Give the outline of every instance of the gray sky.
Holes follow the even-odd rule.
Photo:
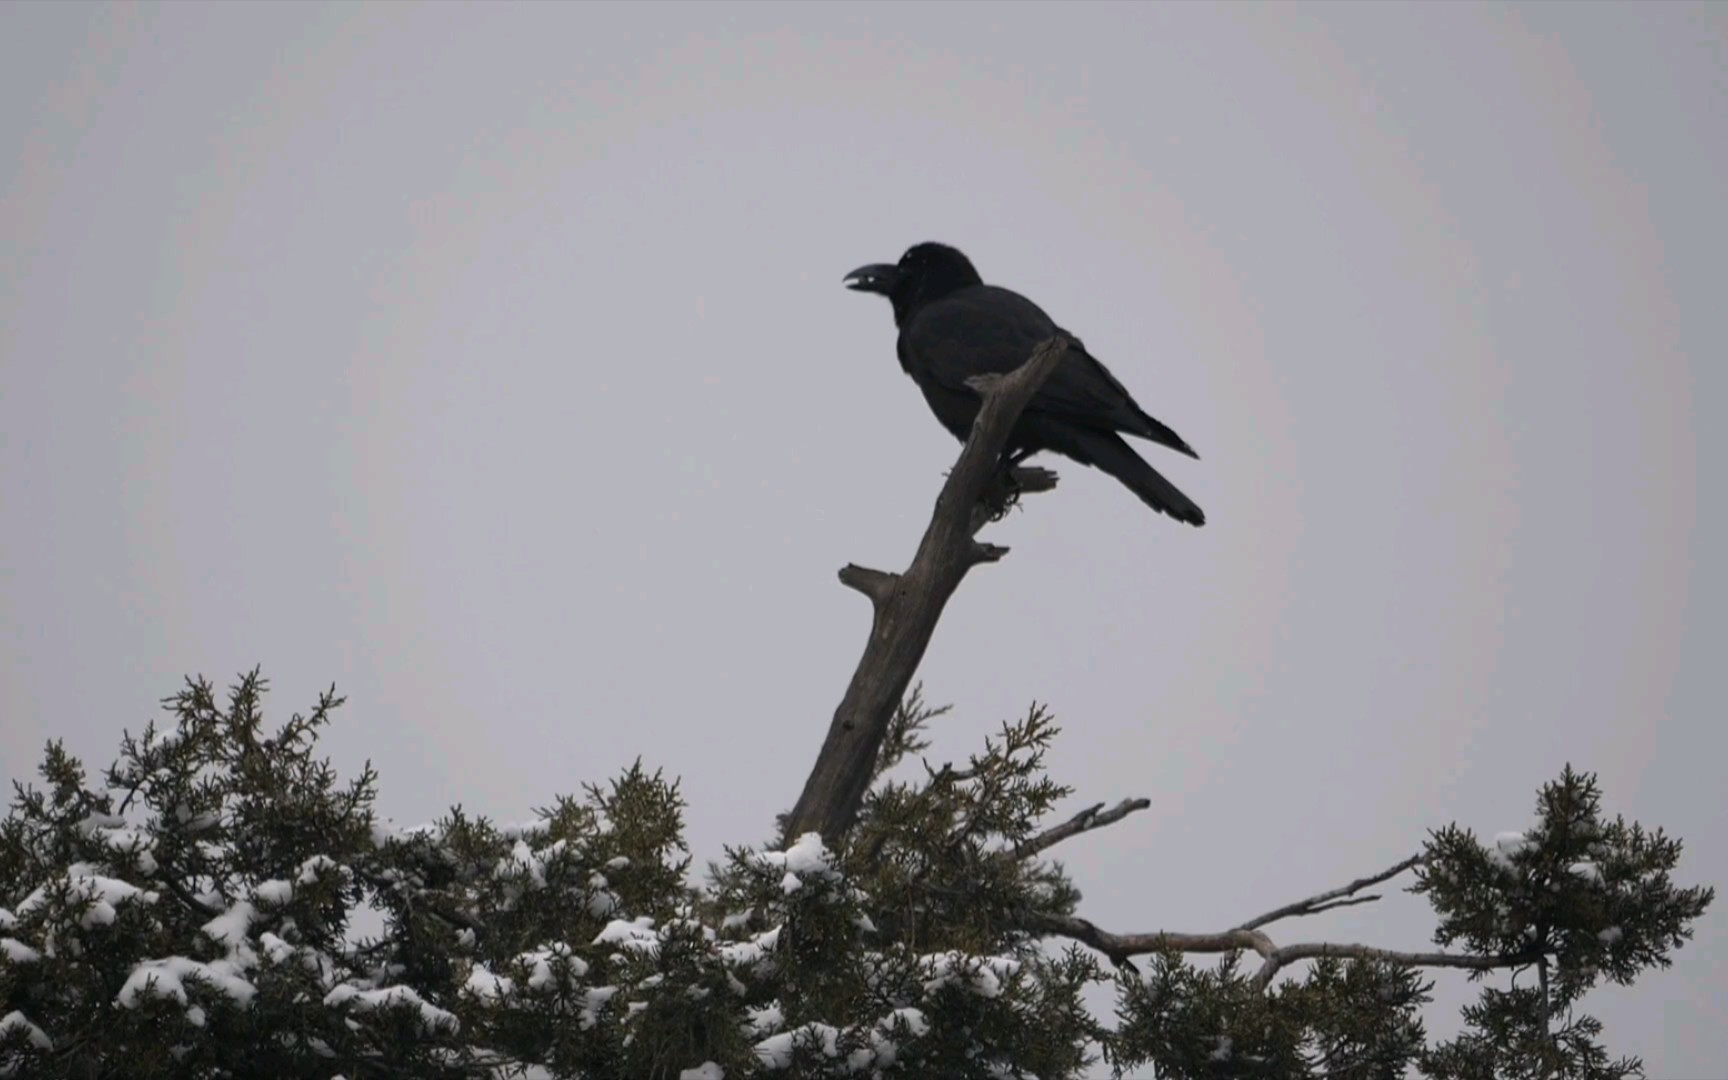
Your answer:
[[[1068,729],[1050,763],[1089,802],[1145,794],[1152,810],[1064,848],[1090,917],[1115,930],[1209,930],[1391,864],[1451,819],[1490,834],[1528,822],[1536,787],[1567,763],[1601,773],[1609,808],[1687,839],[1682,882],[1728,884],[1720,672],[1728,518],[1704,464],[1724,461],[1728,17],[1721,6],[409,6],[7,6],[0,24],[0,773],[23,776],[56,735],[100,765],[189,671],[222,680],[262,662],[282,719],[333,680],[351,699],[327,746],[346,773],[370,757],[383,772],[383,811],[410,823],[455,803],[511,820],[640,756],[683,777],[697,853],[761,839],[794,799],[867,632],[867,604],[833,580],[843,563],[902,567],[957,449],[896,366],[888,305],[841,289],[843,273],[929,238],[961,245],[988,280],[1024,291],[1080,336],[1203,460],[1148,452],[1209,514],[1201,531],[1156,516],[1103,475],[1068,464],[1061,488],[993,530],[1013,555],[972,575],[951,606],[921,673],[932,699],[956,704],[932,755],[959,756],[1034,698],[1052,703]],[[1728,1056],[1728,919],[1718,906],[1672,970],[1591,999],[1613,1051],[1643,1054],[1654,1078],[1722,1076]],[[1286,928],[1285,933],[1419,947],[1432,927],[1425,904],[1403,897]],[[1448,1007],[1468,991],[1442,976]]]

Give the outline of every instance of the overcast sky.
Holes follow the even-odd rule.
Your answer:
[[[930,238],[962,246],[987,279],[1033,296],[1202,455],[1146,451],[1209,515],[1199,531],[1155,515],[1107,477],[1080,467],[988,535],[1014,551],[963,584],[920,672],[933,700],[954,703],[931,757],[960,757],[1035,699],[1051,703],[1067,728],[1050,763],[1086,802],[1147,795],[1151,810],[1063,848],[1092,919],[1115,930],[1209,930],[1384,867],[1450,820],[1489,834],[1528,823],[1537,786],[1567,763],[1600,773],[1608,808],[1686,839],[1680,882],[1728,885],[1722,689],[1728,521],[1718,467],[1726,459],[1728,19],[1722,6],[550,6],[11,5],[0,8],[0,774],[25,777],[52,736],[101,765],[189,672],[225,682],[261,662],[281,720],[333,681],[350,700],[326,746],[346,774],[370,757],[383,774],[381,810],[407,824],[454,804],[513,821],[640,756],[682,777],[697,855],[763,838],[796,796],[868,630],[868,604],[833,578],[846,561],[896,570],[910,557],[956,446],[897,367],[888,305],[841,288],[843,273]],[[1590,999],[1614,1052],[1642,1054],[1654,1078],[1728,1076],[1728,920],[1719,904],[1671,970]],[[1428,941],[1427,906],[1402,896],[1283,930],[1404,948]],[[1469,990],[1443,974],[1439,1031]]]

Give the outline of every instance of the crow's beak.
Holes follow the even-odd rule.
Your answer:
[[[855,291],[872,292],[886,295],[891,294],[900,278],[900,272],[897,266],[890,264],[871,264],[850,272],[843,280],[846,287]]]

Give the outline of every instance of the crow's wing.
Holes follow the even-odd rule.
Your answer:
[[[966,380],[985,373],[1005,373],[1021,366],[1038,344],[1059,332],[1077,343],[1066,360],[1048,379],[1027,409],[1079,425],[1141,436],[1191,456],[1198,456],[1174,431],[1146,414],[1117,379],[1033,302],[1009,290],[991,286],[976,286],[958,291],[924,306],[901,331],[901,359],[909,374],[922,383],[927,380],[952,393],[970,393]]]

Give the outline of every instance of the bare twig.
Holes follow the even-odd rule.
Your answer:
[[[1353,881],[1346,885],[1276,909],[1243,923],[1240,928],[1252,930],[1287,917],[1310,915],[1335,908],[1355,905],[1379,899],[1378,895],[1346,899],[1362,889],[1378,884],[1409,870],[1423,861],[1423,856],[1419,854],[1407,858],[1379,873]]]
[[[1305,915],[1316,914],[1334,909],[1360,905],[1377,901],[1383,898],[1382,894],[1375,893],[1354,897],[1340,899],[1318,904],[1299,913]]]
[[[1073,836],[1118,822],[1133,812],[1149,808],[1150,800],[1143,798],[1124,800],[1106,811],[1103,802],[1084,809],[1065,822],[1024,841],[1013,849],[1014,857],[1020,859],[1029,858]]]
[[[983,522],[975,522],[974,512],[993,477],[1003,470],[1002,458],[1011,432],[1025,406],[1065,356],[1069,342],[1059,336],[1039,345],[1024,365],[1006,375],[992,377],[976,387],[983,399],[970,435],[937,500],[935,510],[912,563],[891,589],[882,585],[883,572],[848,568],[841,580],[872,597],[875,615],[867,644],[798,801],[786,820],[787,840],[813,830],[834,841],[848,831],[871,780],[875,759],[894,711],[908,687],[947,602],[971,566],[1003,557],[1007,549],[977,544],[971,538]]]

